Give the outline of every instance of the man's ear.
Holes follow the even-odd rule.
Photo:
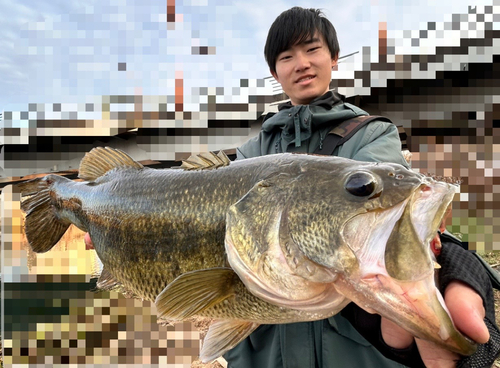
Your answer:
[[[271,74],[275,79],[277,82],[281,84],[281,82],[279,80],[277,73],[272,71],[273,70],[270,70]]]
[[[338,53],[335,57],[335,58],[332,59],[332,69],[336,67],[338,64]]]

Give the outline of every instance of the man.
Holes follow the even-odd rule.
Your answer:
[[[442,236],[442,252],[438,259],[441,264],[440,281],[446,304],[458,329],[481,345],[473,357],[465,358],[417,339],[388,320],[367,313],[352,303],[340,314],[323,321],[278,325],[261,326],[245,340],[224,356],[231,368],[265,368],[296,367],[306,368],[325,367],[402,367],[396,361],[414,367],[489,367],[498,353],[500,336],[494,320],[494,309],[491,284],[485,271],[474,257],[459,247],[453,237]],[[283,152],[314,152],[319,146],[320,152],[326,135],[334,127],[345,120],[368,113],[343,101],[344,97],[329,90],[331,71],[337,64],[339,47],[334,27],[318,10],[295,7],[282,13],[271,26],[265,47],[265,56],[273,76],[282,86],[291,102],[279,106],[279,113],[264,121],[260,134],[237,149],[237,159]],[[382,121],[373,121],[364,126],[347,141],[335,149],[334,155],[363,161],[394,162],[409,167],[401,153],[401,144],[397,130],[393,124]],[[466,270],[461,269],[465,261],[467,265]]]

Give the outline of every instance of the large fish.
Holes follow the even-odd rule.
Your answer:
[[[46,252],[56,244],[71,224],[89,233],[96,251],[104,266],[99,285],[119,284],[137,296],[155,302],[161,319],[180,320],[198,315],[217,319],[208,332],[201,353],[202,361],[213,360],[245,338],[259,325],[323,319],[336,314],[352,300],[367,311],[379,313],[417,336],[464,355],[472,354],[477,346],[455,329],[434,282],[435,265],[429,245],[455,192],[454,186],[427,178],[396,164],[359,162],[342,158],[296,154],[278,154],[238,161],[214,170],[157,170],[144,167],[121,151],[110,148],[95,148],[82,159],[79,174],[84,182],[75,182],[53,174],[21,184],[24,200],[21,208],[26,212],[25,233],[34,252]],[[192,162],[194,169],[203,166]],[[207,161],[200,155],[198,162]]]

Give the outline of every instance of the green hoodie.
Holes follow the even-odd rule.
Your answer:
[[[279,113],[264,121],[259,135],[251,139],[237,149],[237,159],[247,158],[277,153],[290,152],[312,153],[321,146],[327,133],[337,125],[345,120],[362,115],[369,115],[364,110],[345,102],[342,95],[329,91],[324,95],[314,100],[308,105],[301,105],[293,106],[289,103],[280,105]],[[376,120],[364,126],[349,140],[335,149],[333,155],[361,161],[380,162],[394,162],[409,167],[401,152],[401,144],[396,126],[390,123]]]

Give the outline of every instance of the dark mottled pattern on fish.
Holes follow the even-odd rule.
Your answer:
[[[132,169],[108,174],[99,179],[91,203],[84,210],[89,216],[87,226],[96,249],[107,269],[128,288],[144,298],[153,301],[166,285],[176,277],[185,272],[200,269],[227,266],[224,249],[225,217],[229,203],[236,202],[243,192],[251,189],[238,183],[220,180],[212,191],[206,191],[203,186],[204,178],[200,181],[200,173],[170,170],[168,177],[165,172],[147,169],[140,173]],[[204,175],[209,182],[215,174],[207,171]],[[197,184],[192,182],[194,177],[198,177]],[[135,201],[126,201],[127,197],[132,197]]]

